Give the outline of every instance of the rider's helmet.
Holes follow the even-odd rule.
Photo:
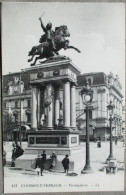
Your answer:
[[[52,27],[52,23],[48,22],[50,23],[47,23],[46,28],[48,30],[50,30]]]

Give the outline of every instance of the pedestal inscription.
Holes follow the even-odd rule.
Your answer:
[[[77,137],[71,137],[71,143],[77,143]]]
[[[59,144],[60,142],[59,137],[36,137],[36,144]]]

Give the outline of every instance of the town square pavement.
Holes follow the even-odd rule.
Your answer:
[[[11,191],[12,192],[57,192],[88,191],[124,191],[124,147],[123,142],[119,141],[117,145],[113,142],[113,150],[114,156],[118,163],[118,171],[114,174],[107,174],[104,168],[106,164],[104,163],[109,155],[109,141],[101,142],[101,148],[98,148],[96,142],[90,142],[90,156],[91,166],[94,173],[86,174],[81,174],[81,170],[82,170],[85,164],[85,143],[81,143],[81,147],[84,149],[82,155],[83,163],[83,167],[78,169],[76,172],[76,176],[72,175],[74,172],[70,172],[67,176],[67,174],[60,171],[55,171],[49,172],[48,170],[44,170],[43,175],[38,177],[34,170],[20,170],[9,166],[9,162],[11,161],[12,142],[4,142],[4,148],[7,153],[7,164],[4,168],[4,186],[5,192],[9,193]],[[27,143],[23,141],[22,146],[24,150],[27,146]]]

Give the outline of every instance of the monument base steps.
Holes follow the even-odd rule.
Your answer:
[[[65,148],[51,147],[53,148],[43,147],[41,148],[37,147],[39,148],[35,147],[30,147],[26,148],[25,152],[23,153],[26,154],[35,154],[39,155],[37,154],[42,154],[43,152],[43,150],[45,150],[47,155],[51,155],[54,150],[56,154],[59,155],[67,155],[65,154],[71,155],[80,153],[81,149],[80,145],[79,147],[78,145],[77,147]]]
[[[64,170],[61,162],[67,153],[69,156],[70,163],[69,166],[69,171],[76,171],[81,168],[83,169],[84,164],[85,164],[84,160],[85,158],[83,150],[83,147],[78,147],[74,148],[65,148],[67,149],[61,148],[53,148],[52,150],[49,148],[44,148],[45,151],[46,149],[47,157],[46,163],[45,165],[45,169],[49,171],[50,163],[51,165],[50,156],[54,150],[56,152],[58,161],[57,160],[56,166],[52,169],[55,171],[59,172],[63,172]],[[42,154],[43,150],[42,148],[27,148],[25,151],[25,153],[23,155],[16,159],[15,166],[16,168],[20,168],[28,170],[32,170],[33,164],[35,163],[35,159],[36,159],[38,154]]]

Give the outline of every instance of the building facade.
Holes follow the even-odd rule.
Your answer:
[[[85,136],[86,130],[86,115],[84,112],[85,107],[82,101],[80,91],[85,84],[87,80],[88,81],[93,90],[93,98],[91,108],[89,112],[90,124],[90,130],[89,134],[93,139],[99,137],[99,136],[103,139],[107,139],[109,136],[109,111],[106,109],[111,100],[115,106],[113,118],[113,136],[121,136],[124,132],[124,120],[122,120],[122,105],[123,97],[121,92],[122,88],[118,76],[114,77],[111,72],[108,76],[102,72],[98,72],[96,73],[91,73],[79,75],[77,79],[76,94],[76,119],[77,129],[79,129],[81,135]],[[18,129],[20,125],[22,126],[31,126],[31,91],[29,73],[28,71],[26,72],[21,72],[5,75],[3,77],[3,113],[9,113],[12,117],[14,121],[18,121],[17,128]],[[61,126],[62,122],[62,108],[63,98],[62,87],[60,90],[60,115],[61,117],[59,121]],[[3,124],[4,135],[7,139],[11,139]],[[22,140],[25,136],[25,131],[24,134],[22,132]],[[44,120],[43,117],[41,120],[42,124]]]
[[[12,136],[13,138],[15,135],[15,131],[18,135],[19,138],[19,126],[21,125],[22,136],[21,134],[22,139],[26,139],[26,130],[29,129],[29,128],[31,124],[31,92],[29,82],[29,77],[28,73],[23,73],[20,72],[16,73],[10,74],[3,76],[3,86],[2,91],[3,99],[2,97],[3,112],[3,116],[4,118],[7,114],[8,113],[11,119],[10,118],[10,122],[16,122],[16,124],[13,130],[13,137],[12,134],[12,130],[8,131],[4,128],[5,125],[3,124],[3,139],[8,140],[12,140]]]
[[[89,113],[90,123],[91,128],[90,133],[94,138],[98,138],[99,136],[103,139],[105,139],[109,138],[109,112],[107,108],[111,100],[115,106],[113,116],[113,136],[120,136],[122,133],[122,99],[123,97],[121,92],[122,88],[118,76],[114,77],[112,73],[108,74],[110,75],[105,75],[102,71],[97,73],[90,73],[82,75],[78,77],[78,85],[76,91],[77,103],[76,101],[77,106],[76,110],[77,116],[77,126],[81,131],[82,135],[86,133],[86,116],[84,113],[84,106],[82,101],[81,98],[80,92],[82,87],[86,81],[87,80],[92,88],[94,92],[92,103],[92,108]]]

